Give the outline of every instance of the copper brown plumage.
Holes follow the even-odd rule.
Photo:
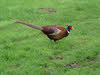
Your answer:
[[[16,21],[16,23],[20,23],[31,27],[42,31],[46,36],[47,34],[47,36],[50,40],[54,40],[56,43],[56,40],[59,40],[69,35],[70,30],[72,30],[72,26],[67,26],[69,27],[65,28],[61,26],[56,25],[52,25],[42,26],[42,27],[31,24],[21,21]]]

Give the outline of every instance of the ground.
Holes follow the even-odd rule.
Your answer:
[[[0,75],[100,75],[100,0],[41,0],[0,0]],[[51,43],[49,39],[40,31],[26,26],[21,24],[15,23],[14,24],[14,19],[16,19],[34,24],[40,26],[55,24],[65,27],[67,27],[67,25],[72,25],[75,29],[76,30],[72,30],[69,36],[63,39],[59,40],[56,44],[53,42]]]

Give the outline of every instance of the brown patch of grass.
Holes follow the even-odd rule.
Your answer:
[[[62,0],[55,0],[58,1],[64,1]]]
[[[42,11],[52,13],[52,12],[56,12],[56,10],[49,8],[39,8],[41,12]]]
[[[50,60],[63,60],[63,57],[59,57],[55,55],[52,56],[54,57],[50,57]]]
[[[21,65],[17,64],[12,64],[11,67],[13,67],[17,68]]]
[[[65,64],[64,66],[70,67],[71,69],[73,68],[77,68],[84,67],[76,63],[72,63],[70,64]]]
[[[95,63],[97,60],[96,56],[95,58],[91,59],[87,59],[86,61],[93,66],[90,67],[94,70],[96,69],[96,66],[91,64]]]
[[[88,65],[81,65],[75,62],[74,63],[64,64],[65,67],[70,67],[71,69],[76,68],[86,67]],[[87,63],[92,64],[97,61],[97,58],[96,57],[92,58],[88,58],[87,56],[86,62],[89,62]],[[97,67],[93,66],[89,68],[95,69]]]
[[[89,63],[93,63],[97,61],[97,59],[98,53],[96,52],[93,57],[89,57],[89,55],[86,59],[86,61]]]
[[[96,62],[97,58],[96,57],[92,59],[88,59],[87,57],[86,61],[89,63],[91,63]]]

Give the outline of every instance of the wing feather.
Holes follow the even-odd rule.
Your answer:
[[[55,32],[56,30],[56,25],[47,25],[49,26],[45,26],[41,27],[44,29],[42,31],[46,34],[51,34]]]

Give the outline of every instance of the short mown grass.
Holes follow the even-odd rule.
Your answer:
[[[100,75],[100,0],[41,0],[12,0],[0,0],[0,75]],[[55,24],[65,27],[68,25],[71,25],[76,29],[71,31],[70,35],[66,38],[59,40],[56,44],[53,42],[51,43],[49,39],[40,31],[26,26],[21,24],[14,23],[13,19],[16,19],[31,23],[40,26]],[[56,12],[48,12],[47,10],[51,9],[55,11]],[[40,9],[45,9],[43,10]]]

